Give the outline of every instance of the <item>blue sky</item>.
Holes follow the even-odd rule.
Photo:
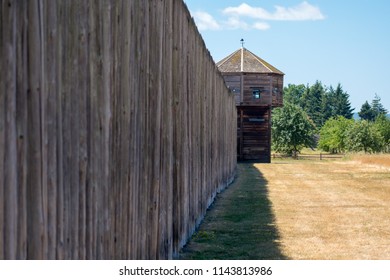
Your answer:
[[[390,0],[342,0],[338,1],[326,0],[216,0],[183,0],[187,5],[210,52],[216,62],[240,48],[240,38],[244,39],[246,48],[267,61],[280,70],[285,73],[284,84],[313,84],[317,80],[321,81],[324,85],[336,87],[339,82],[350,96],[350,100],[357,113],[360,109],[362,104],[367,100],[371,102],[376,92],[381,98],[381,103],[390,111],[390,91],[388,85],[390,78]]]

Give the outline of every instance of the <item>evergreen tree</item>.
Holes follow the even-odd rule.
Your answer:
[[[343,91],[341,84],[339,83],[335,91],[331,86],[332,104],[333,107],[332,116],[342,116],[348,119],[352,119],[353,113],[354,108],[351,108],[351,104],[349,100],[349,95],[348,93]]]
[[[370,104],[369,104],[367,100],[362,106],[359,112],[358,113],[359,117],[364,120],[373,121],[375,119],[375,115]]]
[[[321,123],[320,127],[322,127],[328,119],[335,115],[333,113],[334,111],[334,96],[333,96],[331,91],[327,91],[325,90],[322,95],[321,104]]]
[[[378,116],[382,115],[386,115],[388,111],[387,111],[381,103],[381,99],[376,93],[375,96],[373,100],[372,99],[371,107],[373,112],[374,118],[375,120]]]
[[[321,82],[320,81],[316,81],[316,83],[309,88],[310,87],[307,87],[305,92],[302,97],[302,107],[317,127],[321,127],[324,121],[323,112],[323,96],[325,92],[325,90]]]
[[[376,93],[375,96],[370,105],[367,100],[364,104],[363,104],[359,113],[358,113],[361,118],[365,120],[371,121],[375,121],[378,116],[382,115],[386,115],[388,112],[384,107],[381,102],[380,103],[381,99]]]

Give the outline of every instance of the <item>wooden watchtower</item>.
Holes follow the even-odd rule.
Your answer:
[[[242,47],[217,63],[217,65],[224,78],[226,84],[235,95],[236,104],[238,116],[237,121],[237,152],[238,160],[254,160],[260,162],[270,162],[271,158],[271,114],[272,108],[283,106],[283,81],[284,73],[243,47]]]

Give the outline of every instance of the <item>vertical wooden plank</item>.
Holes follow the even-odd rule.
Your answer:
[[[88,38],[89,28],[88,24],[89,14],[89,2],[86,2],[79,6],[78,15],[78,22],[79,26],[77,35],[78,37],[77,43],[78,47],[78,57],[77,61],[79,70],[78,77],[78,89],[76,97],[78,99],[79,107],[79,114],[78,121],[80,129],[78,137],[79,139],[79,147],[78,170],[79,175],[78,179],[79,191],[78,189],[79,200],[78,198],[79,204],[75,206],[79,209],[78,214],[78,252],[77,259],[87,259],[86,245],[87,239],[86,233],[87,223],[86,211],[87,213],[87,180],[88,158],[88,122],[87,95],[89,91],[89,74],[88,67],[90,62],[89,59],[89,42]]]
[[[121,198],[121,205],[120,234],[121,241],[119,245],[121,252],[119,259],[128,259],[130,254],[129,244],[132,237],[133,239],[132,233],[129,229],[132,221],[130,211],[131,207],[134,207],[131,200],[131,189],[132,187],[130,178],[133,166],[131,164],[130,154],[131,146],[131,137],[132,133],[131,124],[131,112],[132,96],[130,75],[132,65],[130,60],[131,54],[131,20],[130,16],[131,12],[131,5],[130,1],[123,1],[121,8],[120,6],[121,22],[121,29],[118,33],[118,36],[123,36],[123,42],[120,49],[121,51],[119,58],[122,62],[121,74],[119,82],[121,83],[121,91],[123,95],[122,101],[123,111],[121,115],[123,118],[123,127],[124,133],[122,139],[121,138],[123,150],[120,150],[124,171],[123,177],[121,181],[123,185],[120,186],[123,190],[120,196]]]
[[[44,10],[46,6],[45,0],[41,0],[38,4],[39,21],[40,31],[40,51],[41,55],[40,68],[35,71],[39,71],[41,82],[40,80],[41,85],[40,108],[40,122],[41,132],[40,130],[41,138],[41,164],[42,172],[41,176],[42,184],[42,207],[43,223],[44,237],[42,238],[44,251],[43,254],[43,258],[46,259],[48,258],[48,229],[47,225],[48,215],[48,162],[48,141],[46,125],[45,125],[48,119],[45,103],[47,99],[48,95],[46,87],[47,84],[46,79],[46,54],[45,45],[47,41],[47,33],[45,32],[47,29],[47,23],[45,19],[45,15]]]
[[[154,35],[150,38],[149,45],[150,58],[149,61],[149,77],[148,81],[149,91],[149,106],[148,111],[150,124],[151,150],[151,161],[150,174],[152,179],[150,187],[149,200],[148,202],[149,206],[148,212],[149,220],[148,231],[150,231],[148,250],[149,249],[148,258],[153,259],[158,258],[158,252],[157,248],[158,244],[158,217],[160,185],[160,171],[161,157],[160,153],[161,143],[161,111],[162,89],[162,73],[163,69],[162,60],[163,56],[162,51],[162,30],[163,26],[162,15],[162,2],[151,1],[149,10],[151,11],[150,18],[150,33]]]
[[[69,60],[68,69],[70,75],[69,86],[69,110],[68,112],[70,139],[68,154],[69,160],[69,178],[68,207],[69,247],[70,253],[67,258],[73,259],[77,259],[79,254],[79,216],[80,172],[79,168],[80,148],[80,114],[81,112],[79,102],[82,97],[82,93],[79,88],[80,84],[80,72],[84,71],[80,63],[78,55],[80,40],[80,31],[79,18],[78,14],[82,5],[81,2],[75,2],[70,6],[69,23],[70,27],[69,40],[70,45],[68,47],[69,54],[68,59]]]
[[[162,149],[163,165],[161,169],[161,179],[160,198],[161,204],[159,216],[159,234],[161,237],[159,247],[159,259],[171,259],[173,256],[173,229],[172,225],[173,221],[173,164],[173,114],[172,110],[173,106],[172,83],[172,60],[173,36],[172,32],[173,24],[173,0],[169,0],[164,2],[165,6],[164,17],[164,31],[163,60],[162,65],[164,65],[163,77],[164,85],[162,111]]]
[[[104,2],[101,8],[102,18],[102,37],[100,38],[102,41],[102,58],[103,62],[102,77],[102,94],[98,106],[101,119],[101,136],[102,140],[100,149],[101,157],[101,172],[102,176],[100,196],[101,215],[99,215],[102,222],[99,223],[99,232],[101,236],[101,251],[97,258],[104,259],[109,249],[110,235],[109,229],[111,225],[111,220],[109,214],[109,199],[110,157],[109,153],[110,151],[111,105],[111,95],[110,88],[112,81],[112,65],[111,54],[112,48],[111,25],[111,15],[113,7],[111,1],[104,1]]]
[[[119,189],[116,183],[119,180],[123,173],[121,169],[121,162],[117,161],[118,159],[115,153],[116,149],[119,144],[118,141],[120,129],[120,118],[117,113],[120,108],[118,108],[118,101],[121,97],[120,93],[118,90],[116,81],[118,64],[116,44],[119,39],[117,36],[117,5],[111,5],[110,18],[115,20],[110,20],[109,24],[111,39],[110,53],[111,73],[111,80],[109,84],[110,97],[112,104],[112,116],[113,126],[110,130],[111,138],[109,147],[109,184],[107,201],[108,217],[108,226],[111,230],[105,234],[106,236],[106,250],[105,254],[106,258],[112,259],[116,248],[114,240],[115,240],[117,230],[116,225],[116,221],[117,217],[116,213],[118,204],[113,203],[118,194]],[[112,170],[115,164],[118,171],[114,174]]]
[[[42,177],[42,147],[41,106],[41,100],[43,88],[42,83],[42,51],[41,47],[42,39],[42,25],[41,2],[39,1],[29,1],[28,14],[29,21],[28,30],[28,36],[29,46],[28,44],[29,70],[28,76],[29,84],[28,115],[29,122],[28,127],[29,142],[28,173],[27,175],[29,184],[27,190],[28,212],[30,216],[28,219],[28,258],[33,259],[41,259],[45,258],[46,246],[45,222],[44,187]]]
[[[124,35],[121,26],[123,20],[121,12],[123,2],[119,1],[113,8],[113,13],[112,18],[114,19],[112,28],[113,44],[113,51],[112,55],[113,65],[113,79],[111,87],[112,93],[112,132],[111,156],[110,161],[117,164],[116,172],[112,172],[111,176],[110,193],[110,215],[112,218],[111,224],[112,228],[112,233],[110,239],[110,258],[117,258],[122,254],[121,246],[122,214],[124,206],[122,203],[122,194],[126,186],[124,179],[126,172],[126,161],[123,160],[119,152],[121,150],[123,154],[127,154],[127,146],[122,138],[125,138],[124,119],[122,116],[126,115],[126,105],[127,101],[123,98],[127,95],[122,91],[123,83],[121,83],[123,66],[126,62],[122,56],[123,42],[125,41],[118,34]],[[110,168],[112,171],[115,164],[111,164]]]
[[[192,161],[190,161],[190,170],[191,174],[190,193],[189,197],[190,201],[190,213],[191,223],[189,226],[189,230],[187,234],[186,239],[190,237],[195,230],[196,225],[199,211],[198,208],[198,204],[196,199],[198,190],[198,180],[199,154],[198,150],[199,144],[198,145],[199,137],[198,130],[199,118],[198,120],[199,114],[195,112],[199,112],[198,105],[199,87],[196,82],[197,68],[197,62],[194,56],[196,52],[196,46],[197,42],[192,19],[190,19],[189,23],[189,27],[192,32],[190,38],[191,40],[189,54],[189,59],[191,62],[190,71],[190,86],[193,92],[192,93],[189,100],[191,104],[191,108],[189,122],[191,125],[190,138],[192,142],[191,146],[191,153],[190,158],[192,158]]]
[[[180,55],[179,50],[181,49],[180,34],[181,19],[179,15],[179,1],[174,1],[173,12],[173,48],[172,63],[173,107],[174,120],[173,127],[173,136],[174,138],[173,143],[174,147],[173,151],[174,155],[173,182],[173,201],[175,202],[173,205],[173,253],[175,256],[178,252],[180,235],[180,229],[181,225],[180,216],[182,207],[181,194],[181,184],[180,180],[181,168],[181,124],[180,126],[181,118],[181,83],[182,85],[181,74],[179,67]]]
[[[92,228],[92,238],[93,242],[90,245],[90,259],[101,259],[103,254],[102,241],[102,232],[104,229],[104,206],[101,195],[103,186],[102,182],[104,174],[101,166],[104,165],[101,151],[103,147],[101,143],[103,126],[102,121],[100,100],[102,95],[103,65],[103,54],[102,39],[99,39],[102,35],[102,1],[97,2],[91,3],[91,15],[90,19],[91,31],[91,42],[93,46],[93,50],[91,51],[90,58],[94,63],[90,66],[91,76],[91,128],[92,134],[90,139],[91,143],[91,187],[90,194],[92,198],[91,212]]]
[[[6,111],[5,102],[5,94],[0,94],[0,260],[4,260],[5,256],[4,239],[5,235],[4,228],[5,228],[4,217],[4,194],[4,177],[5,175],[4,170],[5,158],[4,160],[5,148],[5,109]],[[0,3],[1,7],[0,12],[0,40],[4,46],[6,41],[4,35],[4,29],[8,24],[5,18],[6,14],[5,13],[5,3],[4,1]],[[4,59],[6,56],[6,48],[2,47],[0,50],[0,74],[3,75],[2,69],[5,69],[5,63]],[[0,79],[0,92],[5,92],[5,79]]]
[[[61,29],[61,53],[57,55],[60,59],[59,68],[61,72],[60,95],[58,102],[61,107],[59,108],[61,118],[59,122],[60,139],[58,139],[60,148],[59,165],[61,168],[61,187],[58,193],[58,218],[62,225],[59,233],[57,237],[59,241],[59,249],[57,255],[64,259],[69,259],[69,247],[70,239],[69,234],[70,230],[69,225],[69,211],[70,207],[69,202],[70,176],[70,165],[69,161],[71,153],[70,140],[70,136],[72,132],[69,122],[70,122],[70,109],[69,100],[71,96],[70,91],[71,78],[69,76],[71,73],[69,65],[70,38],[69,31],[70,3],[68,2],[62,4],[61,24],[65,27]]]
[[[99,7],[99,2],[92,1],[90,4],[89,23],[90,33],[90,40],[89,61],[90,89],[88,93],[89,110],[88,111],[88,147],[88,158],[90,159],[90,163],[88,166],[88,176],[89,178],[87,186],[87,209],[86,213],[87,217],[87,228],[86,232],[88,241],[86,249],[86,259],[96,259],[98,250],[100,250],[98,242],[98,215],[97,211],[98,207],[98,196],[97,192],[100,179],[99,161],[101,160],[99,157],[100,147],[97,145],[100,138],[101,127],[99,123],[98,106],[98,100],[100,91],[101,73],[102,64],[100,50],[100,45],[98,40],[99,32],[98,28],[100,22],[98,17]]]
[[[117,8],[117,16],[118,28],[116,32],[116,37],[121,38],[120,44],[117,44],[117,52],[115,56],[117,61],[120,73],[115,77],[118,77],[116,84],[117,89],[121,97],[118,105],[118,117],[120,120],[120,133],[118,151],[118,156],[120,159],[122,174],[118,179],[117,196],[118,201],[116,210],[119,214],[116,214],[117,220],[115,245],[117,249],[116,258],[127,259],[128,243],[127,237],[129,236],[128,229],[128,224],[130,221],[128,213],[131,206],[129,197],[130,187],[129,176],[131,171],[130,160],[130,117],[131,97],[129,73],[130,69],[130,31],[125,27],[130,26],[130,18],[129,14],[130,4],[128,1],[123,1]]]
[[[180,67],[183,74],[182,79],[183,84],[183,88],[182,95],[184,92],[184,97],[182,101],[181,105],[183,109],[182,122],[180,125],[182,126],[182,130],[181,139],[183,147],[181,157],[182,155],[182,172],[181,176],[182,194],[182,199],[183,211],[181,217],[181,230],[180,247],[184,246],[188,230],[189,206],[189,186],[190,182],[189,173],[189,164],[190,166],[189,157],[189,130],[188,123],[189,111],[188,96],[189,92],[188,77],[189,76],[188,69],[188,49],[189,45],[188,36],[188,14],[184,13],[182,7],[181,14],[182,19],[181,34],[182,39],[181,60]]]
[[[138,139],[139,135],[138,130],[138,108],[137,103],[138,95],[134,93],[136,92],[139,71],[137,69],[138,65],[136,57],[137,52],[136,49],[137,27],[136,22],[136,15],[138,12],[136,8],[137,2],[135,1],[130,1],[128,10],[129,16],[126,17],[130,24],[129,30],[127,32],[129,36],[129,91],[135,94],[130,94],[129,100],[130,104],[129,137],[129,164],[131,168],[129,171],[129,197],[128,195],[129,202],[128,217],[129,221],[127,231],[129,235],[127,239],[127,258],[132,259],[136,259],[137,255],[138,235],[137,225],[138,209],[138,187],[139,163],[137,155],[140,152],[138,148]]]
[[[63,180],[64,234],[64,259],[72,259],[74,255],[75,245],[76,240],[74,236],[77,225],[74,224],[75,220],[74,214],[75,210],[75,193],[77,188],[75,175],[76,171],[76,164],[74,155],[77,155],[75,136],[78,131],[78,127],[73,127],[75,120],[73,113],[78,115],[76,106],[73,112],[74,95],[73,93],[76,89],[76,79],[77,75],[74,66],[76,61],[75,52],[75,40],[76,26],[75,11],[76,9],[72,3],[66,3],[64,7],[64,14],[63,21],[66,28],[64,28],[63,53],[66,59],[63,59],[63,80],[62,104],[63,140],[63,150],[64,154],[63,163]]]
[[[113,0],[109,0],[108,12],[109,10],[108,29],[107,28],[109,40],[107,40],[108,46],[108,54],[109,68],[108,78],[109,76],[107,92],[105,95],[108,107],[106,111],[106,123],[105,138],[107,142],[106,147],[107,151],[106,155],[107,159],[106,172],[107,176],[105,184],[107,211],[107,223],[105,231],[106,240],[105,243],[105,258],[113,259],[115,252],[114,240],[115,236],[115,222],[116,218],[115,213],[115,201],[116,192],[115,188],[112,188],[111,183],[115,175],[112,171],[116,164],[113,160],[112,147],[114,146],[113,137],[113,123],[114,121],[113,114],[115,107],[114,100],[117,93],[115,89],[115,78],[117,74],[117,63],[115,51],[116,42],[121,40],[115,36],[117,23],[116,7],[119,2]]]
[[[64,29],[64,18],[66,15],[64,11],[66,3],[60,1],[57,6],[57,15],[58,21],[57,32],[57,46],[55,54],[57,63],[56,65],[55,88],[56,94],[53,106],[55,106],[57,118],[55,122],[56,128],[56,135],[55,139],[56,143],[56,158],[57,162],[56,167],[57,172],[56,187],[56,191],[52,191],[56,193],[55,206],[56,204],[56,259],[64,259],[65,255],[64,248],[65,243],[64,228],[64,152],[63,125],[63,116],[64,82],[67,82],[64,79],[64,57],[63,53],[66,27]]]
[[[57,64],[56,73],[56,90],[57,94],[56,99],[56,103],[57,121],[56,119],[57,133],[56,143],[57,149],[57,181],[56,179],[57,195],[56,203],[57,211],[57,224],[56,241],[57,245],[56,250],[56,259],[65,259],[65,247],[66,243],[65,236],[65,194],[64,190],[65,182],[64,184],[65,172],[65,152],[64,135],[66,134],[64,122],[64,107],[66,92],[65,82],[66,83],[65,75],[66,71],[64,68],[66,64],[65,62],[66,58],[65,52],[66,48],[65,44],[66,40],[66,28],[62,24],[65,20],[67,16],[67,8],[70,3],[63,2],[59,2],[57,12],[59,20],[58,26],[58,31],[56,57]]]
[[[150,94],[148,85],[149,63],[149,49],[142,46],[149,46],[149,41],[150,37],[149,30],[149,1],[143,1],[140,7],[140,13],[138,17],[139,23],[139,35],[137,38],[136,47],[139,54],[139,69],[140,73],[138,85],[139,95],[138,105],[140,109],[139,123],[140,127],[140,135],[139,142],[140,153],[138,156],[140,161],[139,188],[139,202],[138,200],[139,210],[138,217],[140,226],[138,228],[139,244],[137,247],[138,254],[137,259],[147,259],[148,247],[151,233],[148,228],[149,221],[148,218],[150,204],[148,206],[151,175],[150,171],[151,163],[151,138],[149,134],[151,113],[148,111],[149,101],[148,95]]]
[[[28,148],[26,139],[27,137],[27,111],[28,77],[26,64],[28,66],[27,47],[27,9],[27,2],[23,2],[18,9],[17,21],[19,31],[17,38],[17,84],[18,90],[16,119],[17,117],[17,131],[18,171],[18,216],[17,220],[18,224],[17,259],[27,259],[27,200],[26,196],[27,184],[27,160]]]
[[[4,259],[16,259],[17,253],[17,208],[17,165],[16,108],[16,97],[17,93],[16,82],[16,17],[17,5],[13,3],[9,5],[4,4],[2,8],[5,8],[3,37],[4,43],[4,47],[2,55],[4,55],[3,68],[8,70],[1,74],[4,81],[4,86],[3,91],[4,97],[4,121],[3,126],[4,132],[4,146],[5,148],[3,153],[4,157],[4,177],[2,177],[4,184],[3,188],[4,206],[4,226],[2,225],[4,232]]]
[[[201,65],[201,72],[199,78],[199,84],[204,86],[200,87],[201,93],[201,97],[202,101],[201,103],[201,107],[202,139],[202,147],[201,151],[202,157],[202,179],[201,194],[202,212],[202,216],[205,215],[208,203],[207,199],[207,186],[209,178],[208,175],[208,169],[209,165],[208,164],[209,160],[208,145],[208,124],[209,126],[208,117],[208,107],[207,103],[209,98],[209,94],[207,90],[208,85],[206,83],[207,80],[206,71],[204,71],[204,59],[205,61],[204,53],[200,47],[198,55],[201,59],[200,61]]]
[[[56,205],[57,201],[57,155],[56,157],[57,150],[56,143],[57,129],[56,110],[57,108],[56,103],[57,61],[57,6],[56,1],[46,1],[44,5],[45,25],[46,38],[44,47],[45,47],[46,58],[45,62],[46,66],[45,70],[47,97],[43,99],[43,105],[45,109],[46,115],[44,126],[44,136],[46,144],[47,154],[45,160],[47,163],[47,196],[48,204],[47,223],[48,245],[48,259],[56,259],[56,254],[57,234],[56,230],[57,224],[57,209]]]

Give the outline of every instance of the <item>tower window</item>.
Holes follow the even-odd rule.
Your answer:
[[[253,99],[260,99],[261,95],[261,90],[259,89],[253,89],[252,94]]]

